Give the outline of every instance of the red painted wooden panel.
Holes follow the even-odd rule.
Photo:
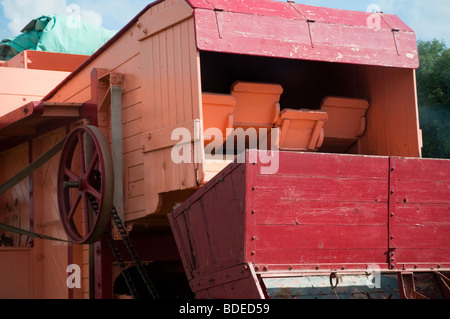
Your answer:
[[[354,11],[346,10],[322,7],[313,6],[294,3],[293,2],[292,6],[308,19],[318,22],[346,25],[353,26],[368,27],[368,20],[373,14],[368,12]],[[380,21],[380,29],[386,29],[391,30],[388,24],[384,21]]]
[[[280,165],[277,174],[283,175],[302,176],[319,176],[328,177],[378,179],[388,179],[389,174],[387,170],[388,161],[388,157],[368,156],[359,156],[338,154],[305,153],[299,154],[282,152],[281,157],[284,164]],[[301,159],[301,165],[298,164]]]
[[[388,183],[388,180],[370,179],[344,178],[334,178],[318,176],[312,177],[273,175],[257,176],[256,183],[256,199],[291,200],[308,200],[339,202],[341,201],[350,202],[387,202],[387,195],[386,191]]]
[[[272,16],[276,16],[295,19],[301,19],[305,20],[290,4],[286,2],[267,0],[207,0],[210,4],[212,9],[221,10],[229,12],[243,13],[248,14],[261,15]],[[199,4],[201,8],[206,8],[200,2]]]
[[[392,29],[398,29],[398,30],[410,32],[414,32],[411,28],[406,25],[398,16],[390,14],[382,14],[382,18],[387,25]]]
[[[183,252],[181,256],[185,267],[195,277],[202,273],[221,270],[235,265],[244,261],[244,244],[245,194],[245,165],[237,166],[233,174],[226,174],[226,178],[222,178],[224,174],[218,175],[198,192],[180,206],[176,212],[172,213],[169,217],[179,249],[182,248]]]
[[[169,217],[185,235],[180,237],[187,247],[193,247],[195,263],[191,266],[194,279],[241,263],[252,262],[262,273],[267,266],[269,271],[286,270],[310,271],[335,269],[364,270],[373,263],[386,270],[392,257],[395,261],[390,264],[405,269],[438,267],[445,268],[450,267],[450,198],[447,192],[449,188],[449,161],[309,153],[279,152],[279,171],[272,175],[261,175],[261,168],[267,166],[259,161],[231,165],[200,190]],[[208,295],[228,296],[228,287],[238,288],[231,282],[208,288]],[[255,151],[250,151],[248,158],[260,158]]]
[[[390,247],[394,254],[393,266],[400,267],[404,264],[424,264],[433,267],[446,262],[449,267],[450,255],[450,162],[446,160],[414,159],[407,158],[391,158],[391,182],[390,211],[391,215],[389,223],[390,231]]]
[[[195,11],[197,46],[200,50],[229,53],[321,61],[409,68],[418,68],[419,64],[415,34],[409,31],[398,18],[390,17],[386,18],[397,28],[403,31],[393,33],[390,25],[383,19],[379,17],[380,29],[375,29],[367,22],[372,13],[331,9],[269,1],[231,1],[217,0],[210,3],[211,7],[221,9],[215,12],[201,3]],[[307,23],[307,18],[315,22]]]
[[[387,266],[388,228],[388,214],[389,158],[384,157],[357,156],[310,153],[279,152],[279,171],[273,175],[260,175],[261,163],[247,166],[247,170],[252,171],[253,177],[246,177],[253,190],[246,195],[250,212],[248,217],[247,236],[247,256],[251,262],[262,265],[287,264],[311,270],[318,266],[325,269],[327,264],[352,265],[361,269],[372,263]]]
[[[300,200],[292,201],[275,201],[265,198],[256,201],[254,205],[255,215],[255,223],[258,225],[306,225],[310,226],[319,225],[340,225],[344,219],[350,225],[378,226],[382,225],[386,226],[387,204],[356,202],[318,201],[304,201]]]
[[[414,204],[399,202],[397,205],[396,212],[395,216],[397,225],[402,226],[414,225],[418,227],[450,227],[449,204],[436,204],[430,205]]]
[[[287,270],[291,266],[296,269],[309,270],[315,270],[318,265],[320,269],[332,269],[340,268],[344,265],[354,268],[365,269],[369,264],[387,265],[387,256],[385,247],[381,249],[347,249],[340,251],[333,249],[305,249],[301,250],[271,249],[258,249],[252,259],[255,265],[276,265],[277,270]],[[340,253],[338,256],[336,252]]]
[[[286,250],[307,250],[316,249],[315,255],[319,255],[321,249],[325,249],[336,250],[336,260],[338,263],[342,253],[340,250],[369,249],[381,249],[386,248],[387,226],[379,226],[343,225],[345,221],[340,225],[320,225],[308,226],[300,225],[296,226],[290,225],[258,225],[255,229],[255,234],[247,234],[256,237],[255,241],[256,251],[276,248]],[[270,263],[272,261],[265,261]]]
[[[411,265],[416,265],[422,268],[424,267],[420,265],[430,265],[426,268],[433,268],[437,269],[439,264],[441,267],[450,268],[450,248],[433,249],[425,248],[410,248],[405,248],[396,251],[396,256],[399,269],[404,264]]]
[[[296,58],[302,56],[302,52],[311,50],[311,43],[308,28],[306,21],[297,20],[274,16],[261,16],[227,12],[221,13],[222,17],[218,29],[218,23],[216,19],[216,14],[213,10],[195,9],[195,15],[197,42],[197,46],[200,50],[231,53],[257,55],[262,56]],[[296,29],[296,33],[291,31]]]

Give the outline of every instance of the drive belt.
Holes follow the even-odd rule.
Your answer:
[[[36,160],[29,165],[24,169],[10,179],[5,183],[0,186],[0,196],[6,192],[26,178],[32,174],[46,163],[60,151],[63,147],[66,137],[65,137],[49,150],[42,155]],[[0,223],[0,230],[1,230],[40,239],[47,240],[70,243],[70,241],[65,240],[58,238],[53,237],[35,233],[31,231],[26,230],[9,225]]]
[[[5,183],[0,186],[0,196],[6,192],[26,178],[32,174],[41,167],[60,151],[61,151],[64,145],[66,138],[65,138],[60,141],[48,151],[41,156],[36,160]]]

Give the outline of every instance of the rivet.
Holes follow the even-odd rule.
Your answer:
[[[253,241],[257,240],[256,239],[256,237],[254,236],[250,239]]]
[[[251,253],[251,256],[254,256],[255,254],[255,252],[253,250]]]
[[[263,271],[268,271],[268,267],[266,266],[264,266],[263,269]]]

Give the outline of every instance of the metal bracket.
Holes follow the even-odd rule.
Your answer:
[[[442,293],[444,298],[446,299],[450,299],[450,278],[439,272],[436,272],[435,275]]]
[[[123,192],[123,154],[122,113],[122,90],[124,83],[124,75],[116,72],[109,72],[103,69],[94,69],[92,75],[93,87],[92,98],[97,105],[98,111],[100,113],[99,120],[99,126],[104,127],[108,126],[106,115],[109,107],[111,112],[111,132],[112,154],[114,166],[114,205],[123,223],[124,221]]]
[[[414,274],[411,272],[400,272],[398,275],[399,286],[400,294],[402,299],[430,299],[416,291],[415,287],[414,278]]]

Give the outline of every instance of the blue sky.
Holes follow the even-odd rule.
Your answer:
[[[18,34],[22,28],[32,19],[44,14],[61,13],[69,14],[80,13],[83,19],[112,30],[119,30],[153,0],[29,0],[0,0],[0,39],[8,38]],[[397,15],[416,32],[418,38],[424,40],[430,40],[434,38],[445,41],[450,47],[450,0],[329,0],[298,0],[294,2],[312,5],[359,11],[367,11],[370,5],[374,4],[380,8],[383,12]]]

